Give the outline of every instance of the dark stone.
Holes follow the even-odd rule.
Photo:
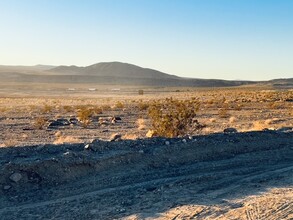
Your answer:
[[[226,128],[225,130],[224,128],[224,133],[237,133],[238,132],[236,128]]]

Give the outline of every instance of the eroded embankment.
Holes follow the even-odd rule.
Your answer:
[[[235,133],[229,134],[217,134],[206,136],[198,136],[191,139],[170,139],[156,138],[143,140],[110,142],[95,141],[88,146],[84,144],[62,145],[50,145],[13,148],[2,148],[0,156],[1,167],[0,176],[1,195],[0,204],[0,215],[2,219],[24,218],[30,216],[34,219],[51,218],[70,219],[91,218],[102,219],[123,217],[138,214],[143,218],[147,217],[154,218],[157,213],[164,212],[179,204],[217,204],[226,199],[253,194],[256,188],[264,191],[269,187],[292,187],[293,167],[293,132],[287,132],[266,131],[262,132]]]

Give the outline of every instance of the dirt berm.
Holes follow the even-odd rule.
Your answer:
[[[1,148],[0,159],[1,164],[0,179],[0,219],[152,219],[291,219],[293,207],[293,134],[292,129],[284,132],[278,131],[270,131],[239,133],[224,133],[188,138],[167,139],[157,138],[129,141],[106,142],[97,140],[87,146],[83,144],[43,145],[34,146]]]

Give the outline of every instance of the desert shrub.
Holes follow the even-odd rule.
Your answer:
[[[91,108],[93,112],[93,114],[102,114],[103,113],[103,109],[100,107],[98,106],[93,107]]]
[[[109,105],[102,105],[101,107],[102,111],[107,111],[111,110],[111,106]]]
[[[53,108],[54,107],[46,104],[44,104],[43,108],[41,110],[42,113],[47,113],[52,112]]]
[[[219,107],[218,114],[220,118],[225,118],[229,117],[228,108],[229,110],[228,104],[225,103],[220,109]]]
[[[136,123],[138,127],[138,130],[144,130],[146,126],[145,121],[143,118],[139,118]]]
[[[29,105],[29,107],[30,111],[34,111],[38,109],[39,108],[35,105]]]
[[[145,94],[144,93],[144,90],[138,90],[138,94],[141,95]]]
[[[150,105],[149,109],[148,114],[152,122],[153,128],[157,135],[167,137],[175,137],[187,134],[188,130],[192,127],[194,123],[194,119],[199,108],[199,103],[196,99],[186,100],[175,100],[171,98],[168,98],[163,101],[156,101]]]
[[[150,105],[151,104],[141,101],[138,103],[138,108],[140,111],[144,111],[148,109]]]
[[[3,113],[7,111],[7,108],[5,107],[1,107],[0,109],[0,113]]]
[[[115,105],[115,108],[119,109],[123,109],[125,105],[121,102],[119,101],[117,101]]]
[[[83,127],[87,127],[91,122],[91,121],[90,117],[93,116],[94,112],[94,110],[92,108],[83,106],[78,109],[77,110],[77,115],[78,119],[81,123]]]
[[[244,105],[238,104],[237,103],[234,107],[236,111],[241,111],[243,106]]]
[[[73,111],[73,107],[71,106],[63,106],[64,111],[68,113],[68,112],[72,112]]]
[[[34,127],[37,129],[41,129],[46,125],[47,121],[46,119],[42,117],[39,117],[35,119],[34,123]]]
[[[82,142],[79,138],[71,136],[65,136],[59,135],[61,136],[57,136],[55,142],[54,140],[53,144],[58,144],[73,143],[80,143]]]
[[[271,102],[268,104],[268,108],[273,109],[278,109],[282,108],[282,103],[278,102]]]

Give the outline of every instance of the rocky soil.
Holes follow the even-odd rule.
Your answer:
[[[222,133],[171,139],[157,138],[115,141],[102,141],[97,139],[88,144],[83,143],[58,145],[46,144],[31,146],[0,148],[0,161],[1,165],[0,176],[0,216],[1,220],[20,219],[293,219],[293,134],[292,129],[284,129],[280,131],[265,131],[238,133]]]

